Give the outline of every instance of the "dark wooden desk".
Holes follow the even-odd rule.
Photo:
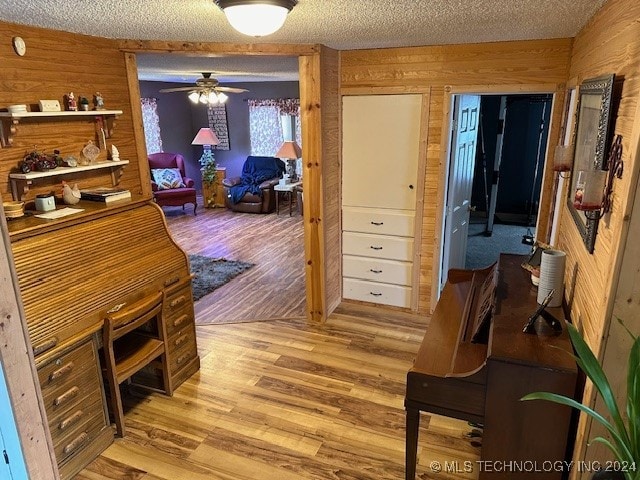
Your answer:
[[[471,352],[472,357],[477,349],[466,344],[443,345],[442,342],[458,342],[460,336],[442,337],[441,331],[454,329],[463,331],[467,326],[448,324],[462,321],[456,313],[434,317],[427,330],[413,367],[408,373],[405,402],[407,427],[406,434],[406,480],[413,480],[415,476],[420,411],[431,412],[484,424],[481,461],[496,462],[490,466],[504,466],[508,462],[528,462],[541,468],[544,462],[564,461],[569,434],[571,408],[544,401],[520,401],[521,397],[534,391],[548,391],[570,396],[574,395],[578,370],[571,355],[572,349],[566,328],[559,336],[547,337],[523,333],[522,329],[529,316],[537,307],[536,290],[530,283],[529,274],[519,266],[525,257],[502,254],[499,263],[499,279],[496,291],[496,304],[490,330],[485,359],[478,362],[477,358],[458,358]],[[563,476],[561,471],[539,471],[534,474],[509,471],[496,471],[480,470],[479,479],[512,479],[516,478],[559,479]],[[463,363],[467,368],[457,368],[449,373],[433,372],[433,356],[445,351],[455,351],[450,363],[452,368]],[[564,319],[561,308],[549,308],[549,312],[559,319]]]

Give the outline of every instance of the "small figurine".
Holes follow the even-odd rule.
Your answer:
[[[73,188],[69,186],[64,180],[62,183],[63,188],[62,192],[62,196],[63,200],[66,205],[75,205],[80,201],[81,197],[81,193],[79,189],[77,184],[74,184]]]
[[[75,98],[75,96],[73,92],[69,92],[66,96],[67,110],[70,111],[77,111],[77,102]]]
[[[94,97],[95,110],[103,110],[104,108],[104,101],[102,96],[100,92],[96,92],[96,93]]]
[[[79,99],[79,103],[81,110],[86,111],[90,110],[89,109],[89,102],[87,98],[81,96]]]
[[[118,161],[120,160],[119,151],[115,145],[112,145],[111,150],[111,160],[114,161]]]

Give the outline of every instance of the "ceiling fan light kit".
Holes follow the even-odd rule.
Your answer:
[[[297,3],[297,0],[216,0],[216,4],[223,10],[227,19],[233,28],[246,35],[257,37],[269,35],[280,29],[283,25],[288,14]]]
[[[214,105],[223,104],[230,98],[223,92],[234,93],[241,93],[249,91],[242,88],[229,87],[220,85],[217,79],[211,77],[211,73],[202,73],[202,78],[196,80],[196,87],[182,87],[163,89],[159,90],[162,93],[181,92],[186,91],[190,92],[187,97],[195,104],[201,103],[208,105]]]

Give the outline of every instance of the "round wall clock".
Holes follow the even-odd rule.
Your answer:
[[[26,44],[22,37],[17,36],[12,38],[13,47],[17,55],[22,56],[24,56],[26,52]]]

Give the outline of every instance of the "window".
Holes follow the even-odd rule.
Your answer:
[[[161,135],[160,130],[159,117],[157,111],[157,99],[153,98],[141,98],[142,113],[146,144],[147,154],[162,152],[163,150]]]
[[[296,142],[301,146],[300,111],[300,103],[299,99],[264,99],[262,100],[249,100],[249,115],[251,150],[251,155],[272,156],[278,151],[284,140],[281,116],[296,116]]]

